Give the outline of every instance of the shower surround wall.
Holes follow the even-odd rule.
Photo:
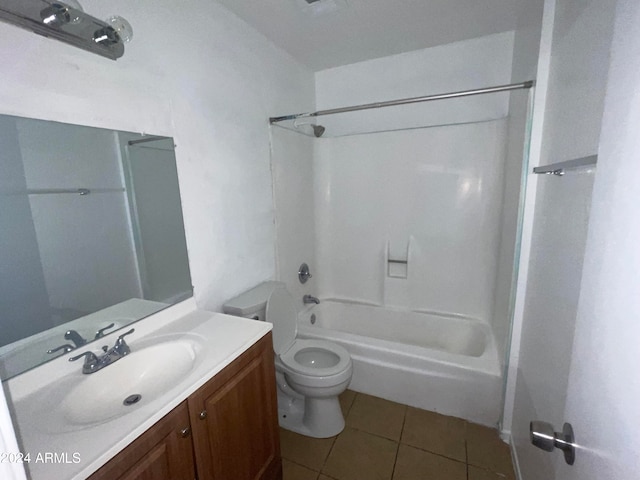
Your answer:
[[[502,222],[503,204],[518,205],[519,188],[505,188],[505,182],[519,181],[509,168],[509,178],[504,177],[509,131],[509,103],[517,96],[526,100],[526,90],[344,114],[317,118],[327,129],[326,136],[430,126],[426,128],[334,138],[322,138],[315,142],[314,173],[316,198],[317,263],[323,267],[318,282],[320,295],[467,316],[492,325],[501,358],[508,333],[508,288],[495,288],[511,284],[511,270],[503,265],[513,254],[513,246],[500,239],[515,239],[513,221]],[[511,83],[514,32],[508,32],[326,70],[316,74],[316,102],[319,109]],[[407,279],[388,278],[385,260],[388,241],[393,255],[405,257],[410,243]],[[494,312],[494,304],[501,306],[501,312]]]
[[[320,282],[321,296],[348,299],[381,305],[470,317],[487,322],[491,318],[498,249],[506,124],[504,119],[473,124],[419,129],[335,138],[317,142],[315,159],[316,201],[319,264],[323,272]],[[390,277],[385,259],[388,241],[390,245],[389,255],[394,258],[407,259],[406,278]]]

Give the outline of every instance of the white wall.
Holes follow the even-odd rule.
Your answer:
[[[607,478],[619,480],[636,480],[640,471],[640,407],[640,378],[637,373],[640,362],[640,298],[638,291],[640,284],[640,223],[638,219],[640,164],[640,112],[638,105],[640,78],[640,4],[635,0],[617,0],[615,14],[615,26],[598,154],[599,164],[593,190],[593,198],[571,362],[571,371],[564,420],[573,423],[580,447],[573,467],[559,461],[556,478],[566,480],[595,480]]]
[[[315,256],[316,243],[314,191],[313,146],[315,138],[274,125],[271,129],[272,153],[272,164],[274,184],[274,200],[276,211],[276,219],[278,271],[278,279],[284,282],[296,301],[297,307],[303,307],[302,298],[304,294],[318,295],[318,283],[323,274],[323,269],[318,269]],[[299,282],[297,272],[303,262],[308,264],[313,277],[303,285]]]
[[[513,42],[513,32],[502,33],[353,64],[322,71],[316,73],[316,99],[318,109],[324,109],[479,88],[510,83]],[[507,115],[509,94],[503,93],[393,107],[329,116],[318,117],[318,122],[327,127],[327,136],[432,125],[478,121],[501,118]]]
[[[512,439],[523,479],[555,479],[554,464],[560,458],[544,453],[529,443],[529,420],[539,419],[562,425],[564,406],[579,292],[593,178],[590,173],[567,173],[563,178],[538,178],[526,295],[521,342],[512,350],[510,372],[517,371],[514,412],[511,421]],[[554,11],[554,2],[547,2],[547,21],[553,23],[553,42],[541,49],[550,54],[549,72],[538,71],[538,76],[548,75],[542,139],[538,156],[531,158],[533,166],[553,163],[597,152],[608,66],[608,58],[614,8],[614,1],[584,3],[573,0],[559,0]],[[545,66],[545,59],[541,58],[541,65]]]
[[[0,71],[4,80],[0,95],[0,112],[122,130],[174,136],[177,146],[176,153],[191,270],[196,299],[201,308],[218,309],[225,300],[260,281],[275,277],[273,207],[269,155],[268,117],[277,113],[312,109],[314,105],[314,78],[312,73],[297,63],[217,3],[195,0],[176,8],[175,2],[163,0],[149,4],[116,0],[107,3],[87,0],[83,2],[86,11],[103,18],[115,12],[125,16],[134,27],[134,39],[121,60],[113,62],[6,24],[0,24]]]

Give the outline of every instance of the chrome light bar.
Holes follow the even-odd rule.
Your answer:
[[[40,35],[58,40],[93,53],[115,60],[124,54],[124,44],[117,31],[107,23],[69,6],[62,1],[46,0],[0,0],[0,20],[34,32]]]

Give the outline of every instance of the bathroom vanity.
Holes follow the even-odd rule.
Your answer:
[[[275,397],[275,384],[271,333],[270,332],[205,384],[89,478],[91,480],[143,479],[156,480],[190,480],[195,478],[204,479],[256,479],[273,480],[282,478]]]
[[[92,374],[82,374],[82,362],[68,362],[66,356],[7,381],[23,453],[30,454],[31,462],[26,465],[32,480],[55,478],[70,480],[89,479],[218,480],[276,480],[282,478],[278,426],[271,325],[267,323],[196,310],[194,300],[188,300],[135,324],[135,332],[126,337],[132,353]],[[55,461],[45,462],[35,460],[48,452],[56,455]],[[106,344],[112,345],[118,334],[103,337]],[[137,395],[142,397],[128,405],[126,400]]]

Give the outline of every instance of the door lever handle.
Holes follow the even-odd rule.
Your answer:
[[[564,423],[562,432],[555,432],[553,427],[550,423],[541,421],[530,421],[530,438],[533,445],[543,450],[550,452],[557,448],[563,451],[566,464],[573,465],[575,461],[575,438],[573,429],[570,423]]]

